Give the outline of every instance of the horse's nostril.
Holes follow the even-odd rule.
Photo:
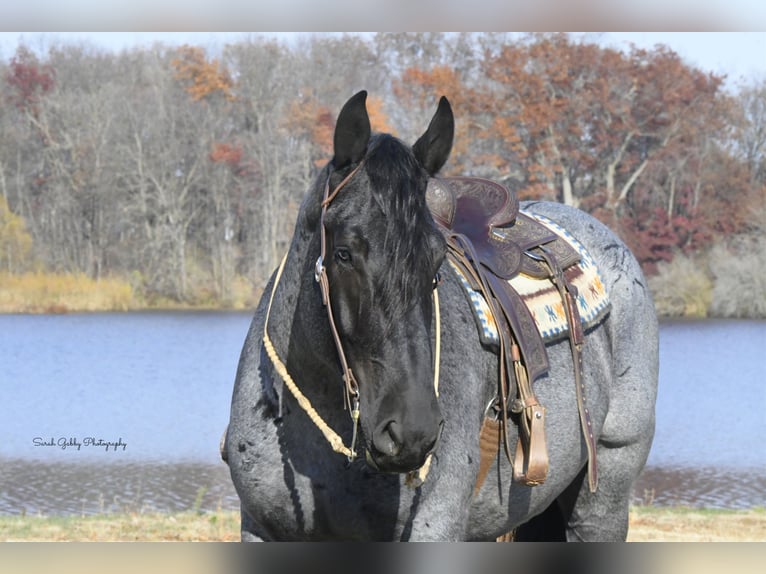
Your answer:
[[[430,453],[434,451],[439,440],[440,440],[444,427],[444,420],[442,420],[439,424],[439,428],[436,436],[433,441],[430,445],[428,449],[429,454]]]
[[[390,421],[386,428],[386,429],[394,442],[399,445],[402,443],[401,430],[400,425],[394,420]]]
[[[376,433],[373,441],[375,448],[380,452],[389,456],[395,456],[400,452],[402,445],[401,430],[400,426],[394,419],[388,422],[379,426],[379,432]]]

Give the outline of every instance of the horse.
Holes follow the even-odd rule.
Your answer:
[[[633,483],[644,466],[653,440],[658,368],[658,327],[652,299],[639,265],[625,244],[603,224],[581,210],[552,202],[522,202],[522,210],[553,220],[581,242],[598,266],[610,298],[609,314],[584,332],[581,362],[599,475],[596,491],[587,484],[588,453],[578,414],[574,377],[574,358],[566,341],[546,342],[547,372],[533,382],[537,399],[544,406],[549,466],[545,482],[532,486],[514,481],[511,465],[502,455],[495,456],[478,491],[481,425],[498,388],[498,354],[480,341],[465,289],[447,257],[447,244],[426,202],[427,186],[448,160],[454,137],[454,116],[448,100],[442,96],[425,132],[411,147],[390,134],[372,132],[363,90],[349,99],[338,114],[333,137],[333,155],[304,196],[287,254],[265,287],[242,348],[233,389],[229,424],[221,448],[241,504],[241,541],[492,541],[511,531],[517,540],[625,541]],[[516,424],[506,428],[511,444],[519,437]]]

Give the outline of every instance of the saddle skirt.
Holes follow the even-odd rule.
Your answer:
[[[566,242],[580,254],[580,261],[563,271],[568,281],[577,288],[578,295],[576,300],[583,329],[586,330],[598,324],[608,314],[610,307],[609,296],[596,263],[585,247],[566,230],[554,222],[542,216],[523,212],[520,213],[539,222]],[[546,343],[561,340],[568,336],[569,326],[564,306],[558,291],[551,279],[534,277],[522,272],[509,280],[510,284],[520,296],[531,313],[540,335]],[[482,343],[496,349],[500,341],[496,321],[488,304],[480,292],[474,289],[455,264],[452,265],[461,280],[471,303]]]

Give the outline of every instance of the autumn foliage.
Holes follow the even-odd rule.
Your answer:
[[[483,176],[509,185],[521,198],[560,201],[593,214],[624,238],[648,274],[684,273],[694,267],[708,282],[716,280],[714,301],[726,301],[723,278],[733,274],[714,257],[743,264],[751,276],[763,275],[765,263],[752,255],[766,251],[762,238],[766,229],[766,81],[732,87],[723,76],[696,68],[667,47],[616,49],[580,36],[560,34],[507,34],[383,33],[370,36],[305,37],[294,45],[255,37],[214,50],[198,46],[158,47],[104,54],[81,47],[53,46],[45,53],[20,46],[12,57],[0,63],[0,259],[0,267],[13,275],[38,267],[51,272],[82,273],[94,279],[111,276],[130,277],[138,294],[159,300],[232,297],[231,286],[240,283],[252,294],[262,287],[288,246],[302,195],[333,153],[332,142],[337,112],[350,95],[364,88],[373,130],[391,133],[411,144],[423,133],[441,95],[448,97],[456,117],[454,146],[442,174]]]
[[[717,236],[742,230],[747,217],[749,187],[742,167],[723,147],[731,136],[733,99],[722,91],[723,77],[690,67],[668,47],[622,51],[576,40],[565,34],[537,35],[487,51],[469,80],[453,68],[407,69],[395,83],[394,91],[406,106],[420,107],[436,93],[444,93],[454,102],[458,117],[456,148],[450,163],[458,172],[489,176],[516,188],[522,199],[543,199],[563,202],[589,211],[617,230],[631,246],[647,271],[653,272],[658,262],[671,260],[676,253],[688,253],[706,249]]]
[[[11,89],[7,99],[20,110],[24,110],[36,113],[41,98],[53,88],[55,83],[55,74],[51,66],[40,63],[37,57],[30,51],[26,49],[17,50],[16,55],[11,59],[9,68],[5,79]]]
[[[207,61],[204,48],[185,45],[179,48],[177,57],[171,62],[176,71],[175,75],[178,80],[183,82],[187,93],[195,100],[201,100],[218,93],[227,99],[233,99],[232,89],[233,83],[228,73],[222,67],[219,61],[215,59]]]
[[[215,163],[223,163],[232,166],[237,166],[242,160],[243,154],[243,150],[241,146],[235,144],[231,144],[223,142],[214,142],[212,150],[209,155],[210,160]]]

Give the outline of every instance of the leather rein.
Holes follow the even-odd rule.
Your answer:
[[[268,334],[268,327],[274,295],[287,259],[287,255],[283,258],[273,284],[264,325],[263,341],[265,349],[275,369],[300,405],[323,434],[335,452],[346,455],[350,464],[357,458],[356,445],[360,415],[359,385],[349,365],[335,321],[331,302],[329,282],[325,265],[327,246],[325,219],[327,208],[339,193],[364,164],[364,159],[330,192],[330,174],[326,181],[321,205],[320,228],[320,253],[315,265],[314,276],[320,287],[323,305],[326,309],[330,328],[343,373],[342,377],[344,384],[344,407],[349,410],[353,426],[353,434],[350,446],[345,446],[342,439],[320,416],[289,374],[285,365],[280,359]],[[440,354],[440,312],[437,286],[433,291],[436,339],[434,361],[434,390],[438,398],[438,391]],[[419,486],[425,478],[430,465],[431,454],[421,469],[408,473],[408,485]]]

